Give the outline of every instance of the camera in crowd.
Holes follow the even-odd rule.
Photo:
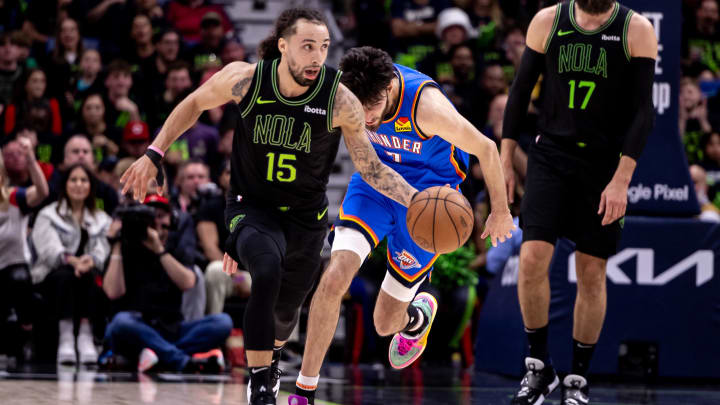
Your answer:
[[[143,204],[135,204],[118,207],[116,214],[121,220],[122,224],[120,235],[122,242],[133,241],[143,241],[147,239],[147,228],[155,225],[154,224],[157,208]]]

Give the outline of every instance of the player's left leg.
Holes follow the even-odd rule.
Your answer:
[[[601,332],[605,316],[607,295],[606,290],[606,259],[576,251],[577,292],[574,311],[572,371],[563,380],[563,404],[576,404],[581,405],[589,403],[589,388],[587,378],[590,361]]]
[[[395,334],[389,348],[389,362],[395,368],[400,369],[409,366],[421,355],[426,346],[429,333],[436,314],[438,305],[436,299],[428,293],[424,292],[416,295],[419,288],[426,278],[437,256],[416,246],[406,231],[403,222],[396,222],[397,229],[388,236],[388,271],[381,287],[374,311],[374,321],[377,332],[383,336]]]

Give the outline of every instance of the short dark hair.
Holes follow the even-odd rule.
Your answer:
[[[107,67],[107,75],[109,76],[115,73],[123,73],[128,75],[132,75],[132,68],[130,64],[124,60],[120,59],[114,59]]]
[[[258,54],[261,59],[274,59],[279,58],[281,54],[277,46],[278,38],[285,38],[296,33],[296,22],[300,19],[304,19],[314,23],[321,24],[327,26],[327,21],[321,11],[315,9],[300,7],[287,9],[282,12],[275,22],[274,29],[270,36],[263,40],[258,47]]]
[[[353,92],[363,105],[367,105],[376,102],[382,98],[382,91],[388,87],[395,76],[393,62],[390,56],[384,51],[380,49],[368,46],[352,48],[342,57],[340,63],[340,69],[342,72],[341,81],[349,90]]]
[[[167,74],[169,75],[170,72],[174,71],[185,70],[189,73],[192,71],[189,63],[183,60],[178,60],[169,64],[167,68]]]
[[[153,35],[153,39],[152,40],[153,44],[157,44],[158,43],[162,40],[165,35],[170,34],[176,34],[178,37],[178,39],[181,39],[181,36],[178,31],[172,28],[166,28],[162,29]]]

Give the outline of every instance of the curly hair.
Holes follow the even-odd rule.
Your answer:
[[[327,26],[327,22],[322,12],[318,10],[304,7],[289,8],[282,12],[277,19],[273,30],[270,36],[263,40],[258,47],[258,54],[261,59],[269,60],[279,58],[281,54],[277,46],[278,38],[287,38],[296,33],[296,22],[300,19],[304,19],[317,24],[321,24]]]
[[[373,104],[381,99],[383,94],[383,90],[389,86],[391,81],[395,76],[392,59],[386,52],[380,49],[368,46],[352,48],[342,57],[340,63],[340,69],[343,73],[341,77],[341,83],[354,93],[359,100],[364,105]]]

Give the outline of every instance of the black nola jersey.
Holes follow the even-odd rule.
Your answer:
[[[234,138],[231,160],[231,189],[228,203],[246,198],[269,208],[306,210],[322,208],[326,203],[325,192],[330,172],[339,147],[340,131],[332,129],[332,118],[333,104],[341,73],[327,66],[322,67],[315,82],[305,94],[293,98],[284,97],[279,90],[277,72],[278,60],[259,60],[248,92],[239,105],[241,116]]]
[[[571,0],[558,4],[554,23],[545,48],[546,69],[543,80],[543,95],[538,127],[542,133],[558,136],[574,137],[579,142],[618,152],[625,134],[629,127],[633,113],[630,103],[632,97],[628,93],[630,73],[630,57],[627,40],[627,31],[633,11],[615,2],[612,16],[600,27],[591,31],[583,30],[575,20],[575,1]]]

